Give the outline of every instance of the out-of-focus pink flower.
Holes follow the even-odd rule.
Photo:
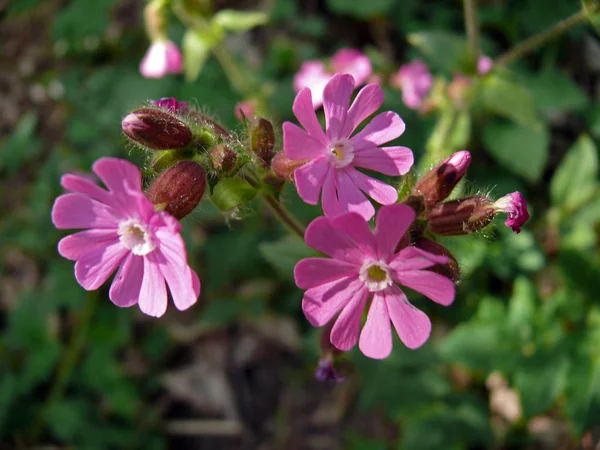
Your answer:
[[[188,101],[179,101],[173,97],[164,97],[160,99],[152,102],[153,105],[167,110],[174,113],[179,112],[188,111]]]
[[[481,55],[478,60],[477,69],[478,74],[480,75],[484,75],[488,73],[492,68],[493,64],[493,62],[491,58],[485,55]]]
[[[319,360],[318,366],[315,372],[315,377],[318,381],[327,382],[333,382],[340,383],[344,381],[344,378],[338,374],[335,368],[332,356],[328,355],[329,356],[324,357]]]
[[[176,307],[180,310],[187,309],[196,302],[200,291],[200,282],[196,274],[187,264],[185,245],[180,233],[182,227],[178,221],[166,212],[154,210],[154,206],[142,192],[141,174],[138,168],[130,162],[115,158],[100,158],[92,168],[108,189],[106,190],[84,177],[68,174],[61,178],[61,185],[70,192],[57,197],[52,209],[52,221],[58,229],[85,229],[60,240],[57,251],[65,258],[75,261],[75,278],[85,290],[96,290],[119,268],[108,293],[111,301],[122,308],[138,304],[142,312],[158,318],[165,313],[167,306],[167,284]]]
[[[323,103],[323,90],[326,85],[332,76],[326,69],[324,64],[320,61],[306,61],[301,66],[299,72],[295,75],[293,83],[295,92],[298,92],[305,88],[309,88],[312,93],[312,100],[314,109],[319,108]]]
[[[524,198],[520,192],[518,191],[508,194],[494,202],[493,206],[496,211],[500,211],[506,213],[508,217],[504,224],[511,228],[515,234],[520,233],[522,226],[526,223],[530,216],[528,210],[527,204]]]
[[[284,152],[290,160],[308,160],[309,162],[294,170],[295,183],[300,197],[309,204],[317,204],[320,196],[325,215],[335,216],[350,212],[357,212],[367,220],[374,216],[375,209],[364,194],[384,205],[395,203],[398,195],[395,188],[355,169],[359,167],[392,176],[404,175],[413,165],[413,154],[409,148],[399,146],[379,147],[404,133],[405,125],[397,113],[389,111],[378,114],[359,132],[351,137],[356,128],[368,117],[375,113],[383,103],[384,95],[380,85],[370,84],[361,89],[351,106],[350,101],[355,85],[353,77],[347,74],[336,74],[326,86],[323,92],[326,133],[322,130],[312,105],[311,90],[306,87],[297,95],[293,105],[293,111],[304,130],[289,121],[283,124]]]
[[[248,120],[252,120],[255,114],[256,110],[256,103],[253,101],[244,101],[237,103],[234,109],[234,113],[239,122],[244,122],[244,116]]]
[[[405,346],[413,349],[423,345],[430,335],[431,323],[427,315],[413,306],[397,284],[416,290],[439,304],[448,305],[454,301],[455,287],[449,278],[425,269],[448,262],[448,257],[432,254],[410,245],[395,253],[396,247],[416,217],[414,211],[406,205],[396,204],[382,207],[378,213],[375,231],[372,232],[366,221],[359,214],[350,213],[335,217],[318,217],[307,228],[305,239],[308,245],[329,257],[302,259],[294,269],[295,281],[299,288],[306,289],[302,302],[303,311],[308,321],[314,326],[324,326],[337,316],[330,334],[331,343],[339,350],[348,351],[358,342],[360,349],[366,356],[377,359],[387,358],[392,349],[392,324]],[[366,322],[361,332],[361,317],[369,299],[372,298]]]
[[[331,58],[331,69],[334,74],[341,73],[339,74],[347,73],[353,76],[356,86],[359,86],[366,82],[366,81],[372,73],[372,69],[370,61],[367,55],[356,49],[345,48],[337,51]]]
[[[402,90],[402,97],[405,104],[408,108],[415,109],[419,108],[433,87],[433,77],[428,67],[422,60],[416,59],[409,63],[402,65],[396,74],[391,77],[390,84]]]
[[[152,43],[144,57],[140,65],[140,73],[146,78],[161,78],[171,73],[174,74],[180,73],[183,69],[183,59],[179,49],[176,44],[169,40],[159,40]]]

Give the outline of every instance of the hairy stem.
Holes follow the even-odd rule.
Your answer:
[[[477,63],[480,54],[479,43],[479,34],[477,14],[476,3],[475,5],[476,0],[463,0],[464,19],[471,59]]]
[[[276,198],[269,194],[263,194],[263,199],[273,212],[281,221],[285,225],[292,231],[302,239],[304,239],[305,229],[287,210]]]

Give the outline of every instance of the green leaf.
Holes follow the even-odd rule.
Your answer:
[[[305,242],[297,238],[292,237],[288,237],[275,242],[269,242],[261,244],[259,248],[265,259],[270,263],[280,272],[282,276],[289,279],[293,279],[293,271],[297,262],[304,258],[320,256],[316,251],[307,246]]]
[[[570,365],[565,388],[565,410],[576,435],[580,435],[588,427],[588,414],[591,403],[594,397],[594,389],[600,378],[600,360],[592,355],[586,354],[580,354],[575,357]],[[597,341],[592,344],[597,347]]]
[[[468,55],[467,44],[464,38],[456,34],[444,31],[426,31],[424,32],[412,33],[407,36],[408,41],[430,59],[432,64],[442,70],[451,73],[464,66],[468,61]]]
[[[221,210],[226,211],[230,210],[250,201],[256,196],[257,190],[249,184],[246,180],[239,178],[224,178],[217,183],[212,192],[211,199],[214,205]]]
[[[27,161],[36,155],[41,151],[41,144],[36,136],[37,116],[32,112],[23,114],[12,133],[3,144],[0,150],[0,169],[4,168],[11,173],[18,171]]]
[[[521,276],[515,280],[513,288],[513,294],[508,305],[507,324],[508,328],[518,335],[523,341],[527,341],[531,337],[533,322],[535,316],[536,306],[536,298],[535,287],[528,278]]]
[[[207,33],[202,33],[192,29],[188,29],[184,35],[182,44],[184,61],[185,77],[187,81],[196,81],[206,62],[214,45],[218,42],[218,39]]]
[[[366,1],[344,0],[327,0],[327,5],[331,10],[333,12],[339,14],[347,14],[361,19],[370,18],[374,16],[386,14],[394,4],[394,0],[372,0]]]
[[[552,178],[550,185],[550,191],[552,202],[557,206],[563,207],[566,211],[571,212],[586,203],[592,196],[598,187],[597,176],[598,178],[598,151],[593,141],[586,135],[582,135],[569,150]]]
[[[258,11],[239,11],[228,9],[223,9],[213,16],[212,22],[224,30],[236,32],[244,32],[261,25],[265,25],[268,21],[269,17],[266,13]]]
[[[483,139],[487,150],[498,162],[518,175],[529,181],[537,181],[541,177],[547,161],[549,146],[549,134],[546,126],[527,127],[514,124],[493,122],[484,127]]]
[[[550,112],[560,110],[572,110],[579,111],[584,108],[589,104],[589,99],[583,90],[570,78],[566,76],[556,69],[552,68],[547,68],[541,72],[532,75],[525,78],[525,83],[534,100],[534,105],[537,110],[545,112]]]
[[[597,0],[582,0],[581,2],[583,10],[585,11],[587,17],[591,24],[595,27],[597,32],[600,32],[600,2]]]
[[[489,111],[511,120],[522,125],[536,125],[538,122],[535,113],[533,97],[527,89],[515,82],[497,74],[491,74],[482,79],[479,92],[480,93],[483,106]]]

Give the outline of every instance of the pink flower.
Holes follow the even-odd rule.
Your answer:
[[[162,99],[156,100],[152,102],[153,105],[167,110],[170,112],[175,113],[180,112],[184,112],[188,110],[189,106],[187,101],[179,101],[173,97],[163,97]]]
[[[248,120],[253,120],[256,110],[256,101],[243,101],[236,104],[234,109],[234,113],[236,117],[240,122],[244,123],[244,116]]]
[[[413,155],[410,149],[400,146],[380,147],[380,145],[397,138],[404,132],[405,124],[396,113],[389,111],[378,114],[358,133],[350,137],[360,123],[373,114],[383,103],[384,95],[380,86],[373,84],[363,87],[350,107],[350,100],[355,84],[353,77],[347,74],[334,76],[324,89],[324,109],[326,125],[326,133],[322,129],[312,106],[311,90],[305,87],[297,96],[293,105],[293,111],[304,130],[289,121],[283,124],[284,152],[290,160],[310,160],[293,172],[299,196],[308,204],[317,204],[320,196],[325,215],[334,216],[355,211],[367,220],[374,216],[374,208],[365,195],[384,205],[396,203],[398,191],[394,188],[355,169],[359,167],[392,176],[406,174],[413,164]]]
[[[58,250],[62,257],[75,261],[75,278],[85,290],[97,290],[118,267],[118,271],[110,288],[109,297],[118,307],[128,307],[137,303],[143,313],[160,318],[165,312],[167,307],[166,281],[176,307],[181,311],[196,303],[200,290],[200,282],[196,274],[187,264],[185,245],[180,235],[181,225],[177,220],[164,211],[155,211],[153,204],[142,193],[141,173],[138,168],[130,162],[115,158],[101,158],[93,166],[94,171],[106,186],[107,191],[83,176],[67,174],[61,178],[61,185],[70,192],[57,197],[52,209],[52,221],[58,229],[85,229],[60,240]]]
[[[183,58],[176,44],[168,40],[159,40],[152,43],[144,57],[140,65],[140,73],[146,78],[161,78],[171,73],[174,74],[180,73],[183,69]]]
[[[320,61],[306,61],[301,66],[299,72],[295,75],[293,83],[295,92],[298,92],[305,88],[309,88],[313,94],[312,100],[314,109],[319,108],[323,103],[323,89],[332,77],[327,71],[324,64]]]
[[[500,211],[506,213],[508,216],[505,225],[512,228],[513,232],[517,234],[520,233],[522,226],[526,223],[530,216],[528,210],[526,201],[520,192],[516,191],[516,192],[508,194],[494,202],[493,206],[496,211]]]
[[[478,74],[480,75],[484,75],[488,73],[492,68],[493,64],[493,62],[491,58],[485,55],[481,55],[478,60],[477,69]]]
[[[415,218],[415,212],[406,205],[396,204],[381,208],[378,214],[376,228],[373,233],[366,221],[355,212],[336,217],[319,217],[310,224],[306,232],[305,239],[308,245],[330,257],[302,259],[296,266],[294,272],[296,284],[305,291],[301,307],[307,319],[313,326],[324,326],[337,316],[330,334],[331,343],[340,350],[349,351],[358,342],[360,349],[366,356],[377,359],[387,358],[392,349],[391,323],[404,344],[412,349],[422,346],[430,335],[431,323],[426,314],[412,306],[403,292],[396,284],[405,286],[421,293],[437,303],[447,306],[453,302],[455,294],[454,286],[451,280],[437,273],[423,269],[449,262],[447,257],[433,254],[411,246],[395,251],[398,244]],[[370,298],[371,302],[364,327],[360,331],[362,314]]]
[[[363,85],[372,73],[372,69],[370,61],[367,55],[356,49],[344,48],[337,51],[331,58],[331,68],[334,74],[341,73],[347,73],[353,76],[356,86]]]
[[[390,79],[391,85],[402,90],[402,98],[407,107],[411,109],[418,109],[426,98],[433,86],[433,77],[429,71],[428,66],[422,60],[416,59],[409,63],[401,66],[397,73]]]

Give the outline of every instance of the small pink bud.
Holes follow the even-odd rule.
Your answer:
[[[268,166],[275,155],[274,147],[275,141],[275,136],[273,126],[269,121],[261,117],[257,119],[256,123],[251,127],[250,134],[250,148],[258,157],[264,166]]]
[[[245,122],[244,118],[251,121],[255,114],[256,110],[256,103],[253,101],[243,101],[236,104],[234,111],[236,117],[241,123]]]
[[[492,201],[486,197],[470,197],[442,203],[439,203],[432,208],[427,215],[429,229],[432,233],[440,235],[462,235],[471,233],[485,228],[492,220],[496,211]]]
[[[478,60],[477,69],[478,74],[480,75],[484,75],[486,74],[492,69],[493,65],[493,60],[489,57],[485,55],[481,55]]]
[[[122,122],[122,130],[130,139],[152,150],[182,149],[188,146],[192,140],[192,133],[189,127],[177,117],[171,113],[153,108],[142,108],[127,115]]]
[[[527,204],[524,198],[520,192],[518,191],[508,194],[494,202],[493,206],[496,211],[506,213],[508,217],[504,224],[512,229],[515,234],[520,233],[522,226],[526,223],[530,216],[528,210]]]
[[[454,103],[458,105],[462,105],[465,94],[473,82],[472,78],[463,74],[456,74],[448,86],[447,90],[448,96]]]
[[[422,196],[425,204],[425,208],[430,208],[447,198],[455,187],[465,174],[471,162],[471,156],[468,151],[464,150],[453,154],[427,173],[418,181],[413,190],[412,194],[416,196]]]
[[[167,110],[173,113],[180,112],[184,112],[188,110],[188,102],[182,101],[184,102],[179,102],[176,98],[172,97],[164,97],[160,99],[152,102],[153,105]]]
[[[162,205],[166,211],[178,219],[183,218],[194,210],[200,201],[204,193],[206,185],[206,173],[203,167],[192,161],[185,160],[179,162],[159,175],[148,189],[147,196],[155,205]]]
[[[437,264],[429,269],[427,269],[447,277],[456,283],[460,280],[461,271],[457,261],[453,254],[444,246],[437,242],[427,238],[418,238],[415,243],[415,247],[419,248],[435,255],[446,256],[449,261],[445,264]]]
[[[179,74],[183,69],[183,58],[176,44],[169,40],[158,40],[152,43],[141,62],[139,70],[142,75],[146,78],[161,78],[169,74]]]
[[[230,148],[224,144],[217,144],[210,152],[209,156],[213,169],[220,174],[227,176],[233,174],[236,168],[238,161],[238,155]]]
[[[285,152],[278,152],[272,159],[271,163],[271,167],[274,173],[279,177],[287,181],[294,181],[294,171],[305,164],[311,160],[292,160],[288,158]]]

